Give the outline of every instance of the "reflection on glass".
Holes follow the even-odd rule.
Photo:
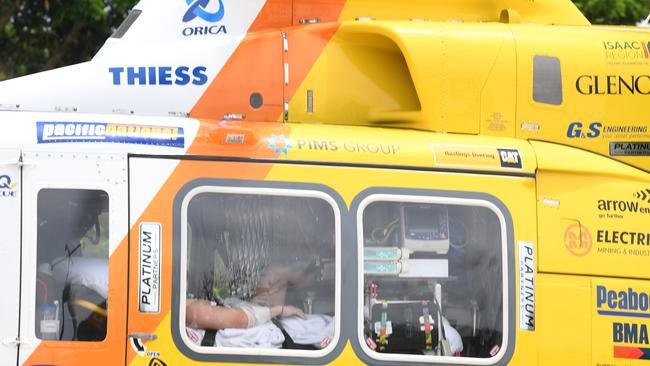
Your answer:
[[[89,341],[102,341],[106,338],[107,316],[108,281],[109,225],[109,207],[108,196],[104,191],[71,189],[43,189],[38,193],[37,224],[36,314],[35,333],[38,338],[44,340]]]
[[[481,207],[425,203],[385,202],[377,201],[368,205],[363,212],[363,267],[364,315],[363,324],[365,343],[374,352],[385,353],[456,356],[480,358],[488,358],[496,355],[502,346],[503,328],[503,277],[501,225],[498,218],[491,210]]]
[[[186,326],[184,330],[191,341],[204,347],[275,348],[316,350],[327,347],[334,335],[335,299],[335,230],[334,211],[328,203],[316,198],[271,196],[251,194],[232,194],[209,192],[199,194],[191,199],[187,211],[187,261]]]

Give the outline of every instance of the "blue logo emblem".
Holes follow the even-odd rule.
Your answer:
[[[12,180],[10,176],[6,175],[0,175],[0,198],[13,197],[17,197],[17,189],[16,191],[17,184],[12,182]]]
[[[218,22],[223,19],[225,13],[223,4],[222,0],[219,0],[219,9],[216,13],[212,13],[205,10],[205,9],[211,0],[185,0],[189,6],[189,8],[183,18],[183,22],[189,22],[198,17],[208,22],[213,23]]]
[[[12,182],[11,178],[7,175],[3,175],[1,176],[0,177],[0,189],[14,189],[15,185],[12,186]]]
[[[288,151],[293,148],[290,140],[283,135],[278,136],[272,135],[268,140],[268,147],[274,150],[276,154],[282,153],[288,156]]]
[[[108,143],[149,145],[181,148],[185,146],[184,127],[162,126],[132,125],[108,123],[88,122],[37,122],[37,140],[39,144],[54,143]]]
[[[568,126],[567,135],[568,138],[590,138],[590,139],[599,137],[601,135],[603,124],[599,122],[594,122],[588,125],[588,131],[583,130],[584,125],[580,122],[573,122]]]

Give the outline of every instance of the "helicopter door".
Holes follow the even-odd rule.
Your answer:
[[[45,151],[25,151],[23,155],[24,166],[22,187],[24,215],[22,219],[23,237],[21,283],[20,337],[19,364],[96,364],[100,359],[102,364],[117,365],[124,362],[124,353],[126,277],[125,272],[126,260],[125,239],[128,227],[127,216],[126,157],[118,155]]]
[[[20,253],[21,181],[21,172],[19,162],[20,152],[16,150],[0,150],[0,278],[4,279],[3,290],[4,300],[0,306],[0,324],[4,324],[0,329],[0,339],[3,343],[0,347],[0,359],[15,362],[17,355],[18,324],[20,271],[19,263]]]

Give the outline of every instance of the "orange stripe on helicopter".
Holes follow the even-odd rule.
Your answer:
[[[162,226],[162,233],[163,243],[162,247],[161,288],[161,308],[159,314],[142,314],[138,312],[137,274],[139,270],[137,261],[132,260],[128,270],[135,275],[130,276],[129,307],[129,332],[138,332],[153,333],[167,315],[171,309],[171,305],[169,301],[172,297],[171,287],[172,279],[172,244],[171,239],[173,235],[173,198],[181,188],[199,172],[201,177],[211,177],[259,180],[264,178],[270,169],[269,165],[206,162],[196,161],[182,161],[145,211],[138,222],[134,223],[130,233],[134,243],[131,248],[131,258],[137,258],[138,252],[137,240],[139,233],[139,223],[146,221],[160,222]],[[130,362],[136,355],[129,348],[128,358]],[[173,350],[164,350],[169,353]]]
[[[236,114],[245,115],[247,120],[266,121],[272,121],[282,113],[282,46],[280,34],[269,30],[291,23],[290,12],[284,11],[290,8],[290,4],[285,0],[271,0],[266,3],[242,42],[207,89],[190,113],[190,117],[201,118],[222,119],[225,114]],[[256,108],[250,104],[251,95],[258,93],[262,98],[262,106]],[[263,28],[267,28],[266,32],[259,32]]]
[[[272,0],[267,3],[238,48],[191,111],[190,116],[196,118],[220,119],[227,115],[240,115],[248,121],[274,122],[282,115],[284,100],[290,100],[338,28],[338,23],[291,26],[308,20],[329,21],[337,21],[344,6],[345,0],[323,1],[296,1],[293,12],[288,12],[292,4],[286,0]],[[288,40],[288,51],[284,50],[281,32],[286,32]],[[261,104],[255,104],[252,100],[261,97]],[[278,32],[273,31],[267,27],[277,27]]]
[[[283,97],[291,98],[339,26],[327,26],[321,32],[316,43],[313,38],[294,43],[296,48],[305,46],[305,52],[297,52],[292,61],[296,64],[290,86],[283,90],[282,46],[277,35],[249,34],[238,48],[192,111],[190,116],[204,118],[196,139],[187,152],[191,155],[217,155],[226,156],[241,155],[243,150],[224,143],[224,131],[251,136],[290,135],[290,129],[287,125],[274,123],[260,123],[255,126],[255,131],[242,129],[235,123],[218,120],[225,114],[246,114],[247,120],[276,121],[282,114]],[[184,184],[200,170],[202,177],[211,177],[259,180],[264,179],[272,167],[266,164],[209,163],[194,161],[181,161],[168,180],[137,222],[132,224],[130,236],[137,239],[139,222],[148,221],[148,217],[159,219],[159,212],[172,212],[173,202],[168,197],[174,197]],[[131,290],[129,295],[130,319],[129,324],[137,324],[137,328],[129,329],[140,332],[154,332],[170,310],[169,301],[161,301],[161,314],[141,314],[137,312],[137,291]],[[252,26],[251,31],[270,26],[278,26],[277,15],[284,21],[286,14],[281,11],[279,6],[288,3],[282,0],[268,2]],[[248,149],[245,156],[261,158],[276,158],[280,153],[255,140],[250,144],[246,144],[243,149]],[[160,281],[169,285],[162,286],[161,299],[171,299],[172,268],[169,260],[164,260]],[[250,94],[264,91],[265,106],[257,111],[248,104]],[[165,222],[161,222],[163,229],[163,238],[172,238],[172,217],[164,214]],[[256,68],[256,62],[266,58],[263,52],[275,52],[275,48],[281,52],[269,58],[269,62]],[[172,258],[172,247],[167,239],[162,251],[163,258]],[[343,2],[339,1],[334,12],[326,15],[337,19],[343,7]],[[130,273],[138,273],[137,263],[131,260]],[[127,361],[131,363],[136,355],[129,347]],[[137,288],[137,276],[131,276],[132,289]],[[134,245],[131,249],[131,256],[138,256],[138,248]]]
[[[288,28],[287,32],[292,42],[290,47],[294,50],[286,60],[291,62],[291,82],[284,87],[283,65],[284,59],[281,41],[277,32],[254,32],[266,28],[288,26],[317,13],[320,21],[337,21],[346,0],[312,1],[294,0],[294,8],[291,12],[291,0],[268,0],[251,27],[248,34],[191,112],[190,117],[203,118],[197,137],[187,152],[192,155],[241,155],[242,150],[233,149],[234,145],[215,144],[215,139],[220,137],[220,130],[238,129],[235,123],[219,122],[223,115],[230,113],[247,115],[247,120],[276,121],[282,116],[284,98],[290,99],[338,28],[338,24],[313,26],[309,37],[293,37],[292,31],[297,28]],[[165,284],[161,289],[161,312],[157,314],[138,314],[137,283],[137,260],[128,264],[132,289],[128,294],[129,300],[130,327],[127,332],[125,305],[127,298],[127,279],[123,270],[128,262],[128,237],[123,239],[110,258],[109,326],[105,342],[99,347],[95,344],[83,342],[54,342],[42,343],[30,356],[26,364],[50,363],[79,364],[90,364],[99,361],[106,364],[121,364],[124,360],[122,350],[127,348],[127,363],[131,363],[136,356],[122,336],[132,330],[140,332],[154,332],[171,309],[169,302],[163,299],[171,299],[171,260],[162,260],[161,282]],[[272,166],[263,164],[211,163],[191,161],[181,161],[136,223],[132,223],[129,235],[137,243],[138,224],[150,217],[161,222],[159,212],[172,212],[173,201],[169,199],[199,170],[204,177],[216,176],[226,178],[262,180],[268,173]],[[290,128],[282,124],[260,123],[255,130],[257,136],[283,135],[289,137]],[[246,153],[249,157],[274,158],[280,154],[259,143]],[[172,238],[172,217],[163,214],[163,238]],[[262,94],[264,99],[263,108],[255,109],[249,103],[250,95],[256,92]],[[162,251],[163,258],[172,258],[172,249],[169,240],[164,240]],[[131,246],[131,258],[137,258],[138,252],[137,244]],[[77,352],[92,348],[96,352]]]

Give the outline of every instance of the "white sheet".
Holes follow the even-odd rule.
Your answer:
[[[307,345],[312,345],[320,349],[326,347],[331,341],[334,336],[335,324],[333,316],[324,315],[309,315],[306,320],[295,317],[281,320],[282,326],[296,344]]]

